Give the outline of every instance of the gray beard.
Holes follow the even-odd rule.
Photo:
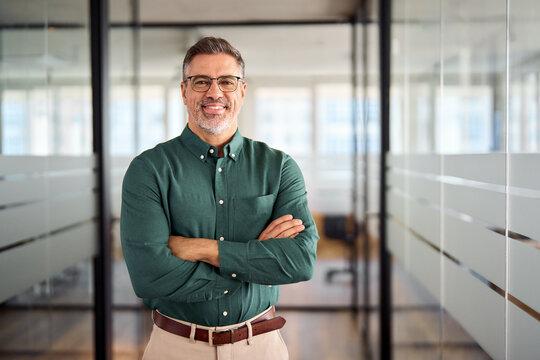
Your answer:
[[[209,133],[213,135],[217,135],[221,133],[232,125],[234,121],[232,117],[227,116],[223,119],[218,117],[209,118],[205,117],[201,110],[196,112],[192,117],[194,121],[200,128]]]

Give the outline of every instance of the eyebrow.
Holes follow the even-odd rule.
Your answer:
[[[194,75],[190,75],[185,77],[188,78],[200,76],[209,77],[207,78],[215,79],[226,76],[230,76],[235,77],[242,79],[242,76],[238,75],[229,74],[221,75],[216,77],[212,77],[208,75],[201,74],[198,74]]]

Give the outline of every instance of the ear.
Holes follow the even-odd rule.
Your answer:
[[[186,95],[187,87],[185,82],[183,80],[180,85],[181,87],[181,91],[184,105],[187,105],[187,99]]]
[[[247,84],[245,81],[241,83],[240,90],[241,98],[244,99],[247,86]]]

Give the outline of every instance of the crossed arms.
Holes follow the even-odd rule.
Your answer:
[[[190,238],[179,236],[169,236],[168,246],[174,256],[186,261],[193,262],[202,261],[219,268],[219,248],[217,240],[202,238]],[[288,214],[280,217],[271,222],[261,233],[257,240],[262,241],[272,238],[295,238],[305,227],[300,219],[294,219],[292,215]]]
[[[130,166],[124,180],[122,200],[121,232],[122,248],[135,293],[141,298],[188,302],[204,301],[223,297],[223,289],[233,289],[239,287],[242,281],[259,284],[272,285],[292,283],[307,280],[312,277],[318,237],[313,219],[307,205],[305,185],[298,166],[289,157],[281,169],[280,188],[272,208],[272,221],[264,228],[257,238],[248,238],[243,241],[220,241],[213,239],[194,237],[171,236],[171,226],[162,200],[167,196],[166,187],[162,187],[156,179],[157,170],[152,162],[137,157]]]

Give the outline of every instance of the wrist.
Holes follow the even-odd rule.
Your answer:
[[[208,263],[214,266],[219,267],[219,250],[218,241],[211,239],[204,239],[204,244],[201,249],[200,259],[204,262]]]

